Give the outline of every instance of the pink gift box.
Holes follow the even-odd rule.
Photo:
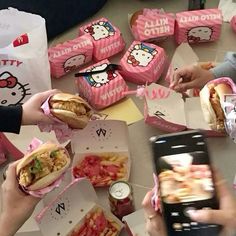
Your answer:
[[[177,43],[179,44],[183,42],[194,43],[214,41],[220,37],[222,22],[222,15],[220,9],[206,9],[204,10],[189,11],[181,12],[176,14],[176,19],[175,38]]]
[[[148,9],[144,8],[142,14],[138,16],[138,17],[134,24],[131,26],[131,30],[136,40],[143,41],[148,41],[146,40],[153,41],[159,41],[165,39],[169,36],[173,35],[174,33],[175,20],[174,15],[170,13],[166,13],[162,12],[157,9]]]
[[[119,63],[122,67],[122,74],[126,80],[138,84],[144,84],[148,83],[155,82],[159,79],[164,69],[165,64],[166,60],[166,56],[163,48],[157,46],[153,44],[147,43],[143,43],[139,41],[134,41],[125,54]]]
[[[67,41],[61,44],[56,45],[55,47],[49,48],[48,52],[51,72],[51,75],[56,78],[58,78],[74,70],[92,60],[93,48],[92,38],[88,35],[83,35],[83,36],[75,38],[75,39]]]
[[[82,26],[79,30],[79,34],[84,35],[82,34],[87,34],[91,35],[93,40],[94,48],[93,56],[95,61],[100,61],[104,59],[108,58],[116,54],[124,49],[125,45],[124,39],[123,38],[119,29],[113,25],[112,26],[111,22],[107,20],[109,19],[103,18],[100,19],[92,22],[86,25]]]
[[[233,30],[236,32],[236,15],[234,16],[233,16],[230,22],[230,24]]]
[[[118,71],[106,71],[104,72],[95,74],[81,77],[77,79],[78,90],[80,95],[84,97],[90,104],[92,106],[97,109],[101,109],[107,107],[126,96],[122,93],[128,90],[128,87],[122,76],[120,75]],[[92,71],[101,70],[107,67],[110,63],[107,59],[102,61],[83,70],[84,71]]]

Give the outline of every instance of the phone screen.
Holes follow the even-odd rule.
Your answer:
[[[162,202],[163,213],[167,227],[168,235],[218,235],[219,230],[219,226],[213,224],[207,225],[192,221],[188,214],[189,210],[206,209],[218,209],[218,203],[214,183],[214,179],[207,149],[205,141],[203,137],[200,133],[192,132],[180,133],[182,134],[162,136],[153,142],[154,160],[160,188],[160,194]]]

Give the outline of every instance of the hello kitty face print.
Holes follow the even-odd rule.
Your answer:
[[[136,44],[131,50],[129,55],[127,59],[127,63],[130,64],[132,64],[134,66],[140,66],[144,67],[148,66],[148,65],[154,58],[157,53],[157,52],[155,49],[148,46],[142,43],[140,44]]]
[[[213,31],[210,27],[204,26],[198,26],[200,27],[195,27],[190,29],[187,34],[188,42],[190,43],[194,43],[203,41],[207,41],[211,40],[211,37],[213,33]]]
[[[94,87],[98,88],[108,83],[118,75],[113,71],[109,70],[111,71],[107,71],[91,75],[85,77],[86,79],[92,87]],[[86,71],[95,71],[102,70],[106,68],[108,64],[106,63],[105,63],[98,66],[92,68],[92,69]]]
[[[4,106],[12,105],[16,105],[20,104],[27,95],[31,95],[31,93],[29,93],[30,88],[25,88],[29,85],[28,83],[23,85],[18,80],[18,79],[9,72],[7,71],[6,71],[0,74],[0,105],[6,105]]]
[[[93,39],[97,41],[98,40],[102,39],[107,38],[114,35],[115,34],[115,30],[112,25],[108,22],[103,21],[99,21],[90,26],[85,29],[85,32],[90,33],[90,34],[93,38]]]
[[[69,58],[65,61],[63,66],[66,73],[74,70],[85,63],[86,57],[84,54],[79,54],[81,55],[76,55]]]

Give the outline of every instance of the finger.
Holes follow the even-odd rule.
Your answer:
[[[153,192],[151,191],[149,191],[145,196],[142,203],[143,208],[146,215],[148,217],[156,215],[157,213],[153,207],[151,203],[151,200]]]
[[[173,78],[170,86],[171,88],[176,86],[177,84],[182,82],[181,79],[183,80],[183,78],[191,78],[191,72],[190,68],[186,67],[179,69],[174,72]]]
[[[16,167],[19,161],[15,161],[17,162],[14,162],[10,164],[9,164],[8,168],[6,172],[6,179],[5,181],[7,185],[14,187],[18,187],[18,184],[16,174]]]
[[[202,223],[210,224],[214,224],[225,225],[229,219],[228,218],[227,213],[226,213],[222,210],[199,210],[197,211],[189,211],[189,214],[192,220]]]
[[[173,89],[177,91],[178,92],[184,92],[188,90],[189,89],[195,88],[196,87],[196,83],[194,80],[189,82],[177,84]]]
[[[39,102],[42,103],[50,96],[55,94],[61,92],[60,90],[56,89],[51,89],[53,90],[48,90],[37,95],[40,95],[38,96],[39,98]]]

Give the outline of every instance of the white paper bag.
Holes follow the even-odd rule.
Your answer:
[[[37,15],[24,12],[11,8],[8,9],[0,10],[0,105],[11,105],[22,104],[31,97],[35,93],[47,90],[51,88],[51,84],[49,64],[47,52],[47,40],[45,22],[43,18]]]

